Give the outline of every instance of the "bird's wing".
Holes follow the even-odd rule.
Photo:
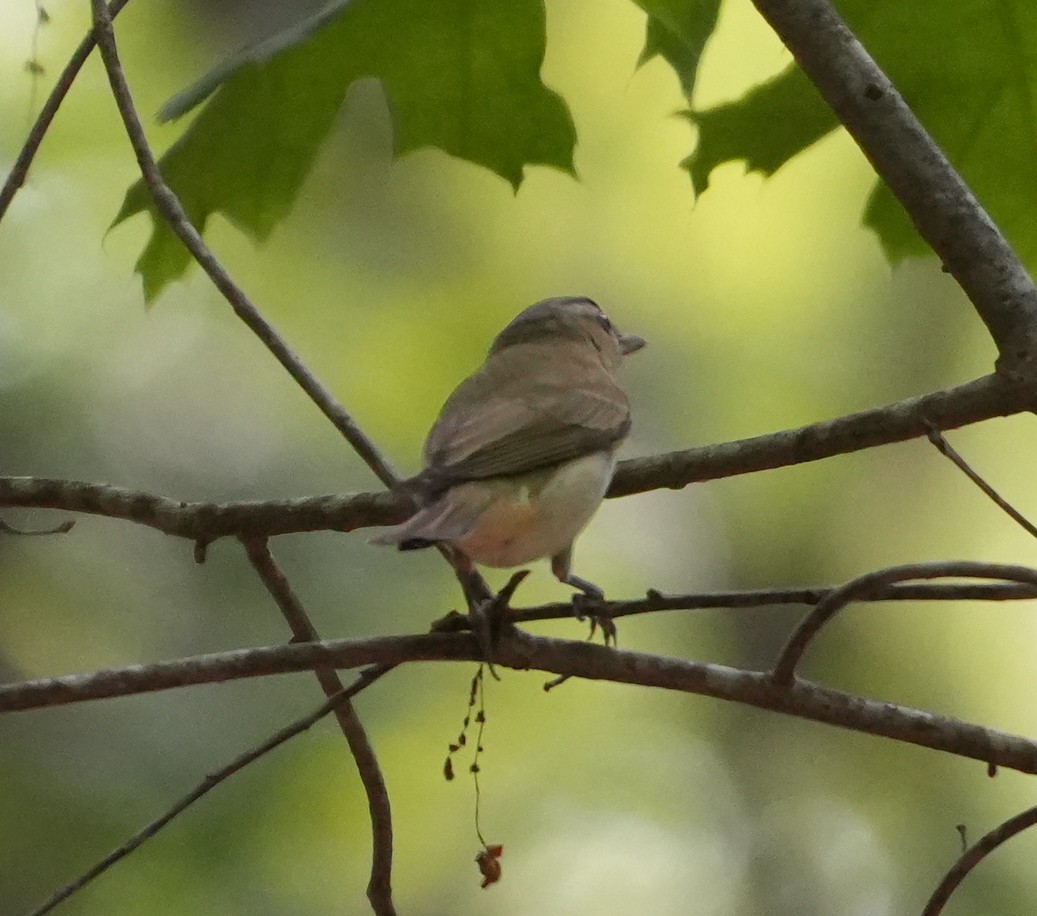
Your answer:
[[[602,449],[612,448],[625,437],[630,428],[629,403],[623,391],[604,373],[572,386],[532,382],[527,378],[519,385],[501,385],[478,374],[465,381],[449,399],[425,444],[426,468],[419,477],[424,488],[434,491],[465,480],[515,475],[568,460]]]

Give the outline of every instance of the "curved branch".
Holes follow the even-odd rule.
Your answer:
[[[334,712],[351,751],[367,797],[372,829],[372,868],[367,894],[377,916],[396,916],[391,891],[393,839],[390,801],[380,765],[362,722],[349,699],[344,697],[335,706]],[[251,564],[277,604],[293,633],[295,642],[318,642],[320,637],[282,570],[275,560],[265,539],[258,539],[243,542]],[[334,667],[319,666],[314,669],[316,677],[328,700],[332,701],[344,694],[345,688]]]
[[[995,579],[1037,585],[1037,570],[1021,566],[961,561],[911,564],[876,571],[860,576],[827,594],[804,619],[790,637],[780,655],[772,675],[775,684],[785,686],[791,684],[795,677],[795,668],[809,644],[824,625],[841,609],[851,602],[870,598],[873,592],[883,590],[894,583],[905,580],[955,577]]]
[[[999,846],[1019,833],[1037,823],[1037,807],[1033,807],[1009,819],[987,834],[969,849],[965,851],[946,875],[933,893],[922,912],[922,916],[938,916],[957,887],[973,868],[991,852]]]
[[[723,699],[888,738],[982,761],[987,764],[1037,775],[1037,742],[936,714],[849,694],[797,679],[790,687],[776,686],[770,674],[601,646],[586,642],[534,636],[511,627],[493,648],[497,666],[679,691]],[[434,633],[425,635],[330,641],[318,644],[263,647],[0,686],[0,713],[249,677],[313,670],[318,665],[333,665],[337,668],[400,664],[410,661],[482,661],[482,649],[469,633]]]
[[[0,533],[9,534],[22,537],[51,536],[68,533],[75,526],[75,520],[67,520],[57,525],[50,528],[29,530],[16,527],[9,524],[0,517]]]
[[[1037,374],[1037,289],[1013,249],[886,76],[827,0],[752,0],[763,17],[768,21],[904,208],[918,230],[968,296],[990,332],[999,351],[998,370],[1010,378],[1033,380]]]

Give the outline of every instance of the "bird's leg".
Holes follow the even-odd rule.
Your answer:
[[[573,615],[581,621],[589,617],[591,622],[590,639],[594,636],[597,626],[601,628],[606,644],[615,644],[617,637],[617,629],[610,615],[605,612],[602,606],[605,597],[603,589],[571,572],[572,546],[551,558],[551,570],[559,581],[578,589],[582,594],[572,595]]]
[[[515,572],[498,594],[494,595],[467,555],[456,549],[450,549],[450,560],[464,592],[469,609],[468,619],[473,633],[479,645],[483,659],[487,664],[492,675],[499,680],[493,665],[493,646],[500,632],[500,626],[512,596],[518,585],[529,574],[528,569]]]

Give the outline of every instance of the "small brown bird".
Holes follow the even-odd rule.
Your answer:
[[[555,577],[594,598],[604,597],[601,589],[571,572],[572,544],[603,499],[615,467],[615,451],[628,434],[631,424],[628,399],[615,377],[623,357],[645,346],[642,337],[621,333],[594,301],[583,297],[562,297],[543,300],[521,312],[495,339],[483,366],[459,385],[445,403],[424,444],[424,470],[401,486],[414,495],[421,508],[408,520],[373,540],[377,544],[396,544],[402,551],[448,543],[473,562],[500,569],[512,567],[549,556]]]

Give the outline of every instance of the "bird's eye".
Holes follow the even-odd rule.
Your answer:
[[[611,333],[613,326],[609,318],[605,314],[600,314],[597,319],[603,329],[607,332]]]

